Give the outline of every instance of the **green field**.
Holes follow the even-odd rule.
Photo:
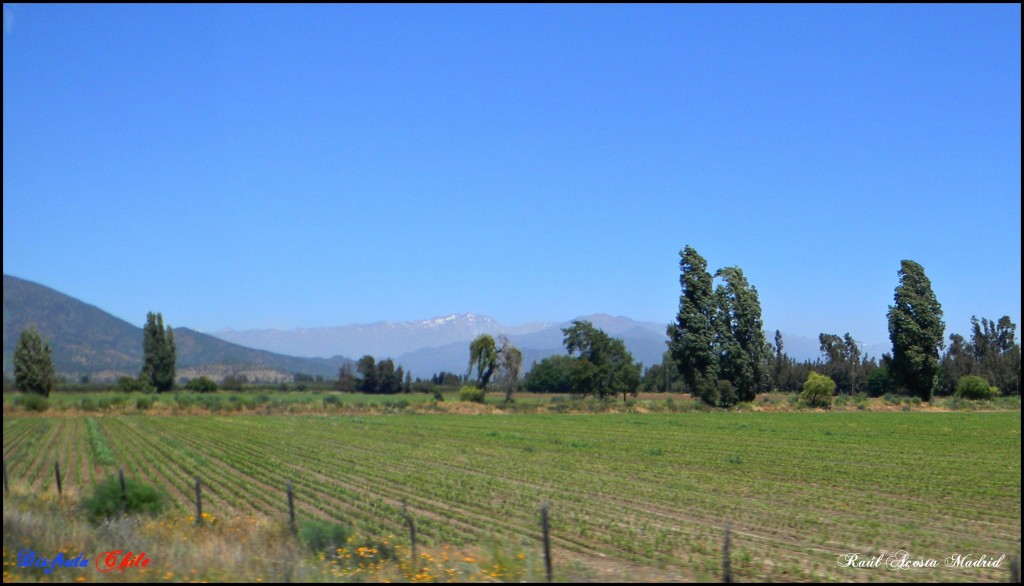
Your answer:
[[[538,506],[550,502],[555,563],[597,568],[614,567],[633,576],[714,580],[720,577],[723,527],[731,524],[733,573],[736,580],[947,581],[1006,580],[1011,557],[1020,555],[1021,489],[1021,415],[1017,412],[929,412],[441,415],[345,416],[234,416],[4,417],[4,454],[15,489],[52,492],[55,457],[65,471],[65,486],[78,491],[123,466],[127,475],[161,486],[174,497],[179,515],[192,511],[192,477],[204,479],[204,509],[219,517],[249,515],[283,518],[287,510],[283,487],[294,481],[300,518],[331,518],[354,524],[367,533],[405,535],[400,502],[406,500],[423,539],[431,543],[464,546],[494,540],[539,548]],[[855,552],[865,557],[898,552],[939,560],[935,569],[841,568],[836,558]],[[1006,556],[1001,568],[946,568],[942,561],[955,554]]]

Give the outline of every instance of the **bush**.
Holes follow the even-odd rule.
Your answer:
[[[153,399],[146,397],[141,397],[136,400],[136,408],[141,411],[147,410],[152,407],[154,403]]]
[[[119,390],[124,393],[139,392],[147,392],[153,390],[146,386],[144,382],[128,376],[123,376],[118,379],[117,385]]]
[[[39,412],[46,411],[49,407],[47,398],[41,395],[33,394],[28,394],[15,399],[15,404],[21,406],[28,411]]]
[[[694,386],[693,395],[709,405],[714,406],[719,404],[719,396],[718,387],[715,380],[710,378],[706,378],[698,374]]]
[[[188,390],[203,393],[216,391],[218,387],[214,381],[205,376],[201,376],[191,380],[184,386]]]
[[[812,407],[817,407],[830,408],[836,385],[830,377],[811,371],[803,385],[803,390],[799,398],[806,404]]]
[[[976,408],[976,404],[961,397],[955,395],[946,399],[944,405],[948,410],[973,410]]]
[[[997,388],[989,386],[987,380],[981,376],[971,375],[965,375],[960,378],[957,385],[956,396],[967,399],[974,400],[987,400],[998,396],[999,392]]]
[[[733,405],[737,402],[738,397],[731,382],[723,379],[718,381],[716,387],[718,400],[718,405],[722,407],[728,407]]]
[[[334,395],[327,395],[322,400],[324,407],[337,406],[341,405],[341,401],[339,397]]]
[[[480,403],[484,403],[484,391],[473,386],[464,386],[460,389],[459,396],[461,401]]]
[[[95,486],[93,493],[82,501],[82,506],[88,518],[95,523],[119,514],[143,514],[154,515],[163,511],[168,500],[167,495],[158,489],[130,479],[125,478],[125,491],[123,496],[118,476],[112,476]]]
[[[315,553],[322,553],[333,554],[339,548],[345,547],[351,534],[350,529],[340,524],[320,520],[304,521],[299,530],[299,538],[307,547]]]

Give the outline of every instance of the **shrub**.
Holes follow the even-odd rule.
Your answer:
[[[46,411],[49,407],[47,398],[41,395],[33,394],[28,394],[15,399],[15,404],[21,406],[28,411],[39,412]]]
[[[88,518],[95,523],[122,513],[129,514],[143,514],[154,515],[160,513],[165,508],[168,498],[163,492],[155,488],[130,479],[125,478],[125,490],[123,495],[118,477],[111,476],[96,486],[91,494],[82,501],[82,506]]]
[[[120,391],[125,393],[140,392],[147,390],[143,382],[128,376],[121,376],[117,382],[117,386]]]
[[[998,389],[989,385],[986,379],[980,376],[972,375],[965,375],[960,378],[957,385],[956,396],[973,400],[987,400],[996,397],[999,393]]]
[[[830,408],[836,385],[830,377],[811,371],[803,385],[803,390],[800,395],[800,399],[809,406],[818,407]]]
[[[718,406],[727,407],[734,405],[737,401],[738,397],[731,382],[723,379],[718,381],[716,386],[718,399]]]
[[[324,397],[322,401],[324,406],[324,407],[337,406],[341,404],[341,401],[339,397],[334,395],[329,395]]]
[[[205,376],[201,376],[191,380],[184,386],[188,390],[203,393],[216,391],[218,387],[214,381]]]
[[[79,408],[83,411],[96,411],[97,407],[94,400],[89,397],[84,397],[79,402]]]
[[[136,400],[136,408],[142,411],[146,410],[152,407],[154,403],[153,399],[146,397],[141,397]]]
[[[484,403],[484,391],[473,386],[463,386],[460,390],[459,396],[461,401],[480,403]]]
[[[890,392],[883,395],[883,400],[886,404],[893,405],[900,405],[902,402],[901,398],[895,394]]]
[[[351,532],[349,528],[339,524],[321,520],[304,521],[299,530],[299,538],[309,549],[316,553],[323,553],[332,554],[339,548],[345,547]]]

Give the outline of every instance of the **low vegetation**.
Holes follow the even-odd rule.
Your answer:
[[[521,552],[536,564],[539,548],[538,506],[550,502],[556,565],[564,578],[577,561],[583,568],[608,567],[630,580],[629,568],[662,579],[719,580],[723,524],[732,523],[732,572],[736,580],[1003,580],[1005,568],[922,569],[913,573],[837,567],[835,555],[846,551],[881,552],[912,545],[914,555],[942,558],[956,551],[1020,555],[1020,412],[957,413],[897,412],[733,413],[709,409],[700,402],[673,398],[652,402],[666,413],[593,414],[570,417],[553,414],[476,417],[443,414],[386,416],[4,417],[4,448],[15,494],[54,494],[53,464],[60,460],[66,494],[89,493],[92,485],[125,470],[126,478],[164,489],[171,499],[159,523],[171,523],[197,544],[208,538],[182,521],[194,512],[194,476],[204,479],[204,511],[216,519],[211,534],[256,519],[255,545],[244,556],[254,560],[288,518],[284,485],[294,482],[300,537],[284,539],[273,551],[294,562],[292,580],[320,571],[340,579],[370,579],[366,569],[377,562],[375,578],[411,580],[401,547],[409,547],[401,502],[416,520],[423,553],[465,552],[475,563],[441,565],[456,579],[480,579],[481,543],[502,543],[500,579],[541,579],[537,566],[515,558]],[[185,556],[165,571],[195,579],[230,579],[210,562],[200,566],[182,538],[163,533],[165,541],[144,541],[156,552]],[[257,562],[231,579],[280,580],[284,569]],[[396,548],[396,560],[366,559],[362,569],[348,561],[386,541]],[[104,438],[115,463],[101,463],[86,438]],[[522,410],[523,400],[510,405],[499,402],[474,408]],[[635,410],[616,401],[584,400],[575,409],[612,404]],[[138,521],[138,531],[158,531],[151,521]],[[323,550],[344,535],[349,547]],[[327,524],[300,534],[305,521]],[[546,404],[555,409],[576,401],[564,399]],[[755,411],[762,399],[735,407]],[[5,529],[18,523],[8,522],[8,502],[5,498]]]

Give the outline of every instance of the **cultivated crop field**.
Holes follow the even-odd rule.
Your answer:
[[[292,480],[300,518],[329,518],[355,524],[368,533],[406,535],[401,513],[404,498],[422,539],[434,544],[472,545],[489,539],[539,547],[539,504],[550,503],[554,564],[578,564],[600,574],[603,568],[625,569],[638,578],[719,580],[724,526],[730,523],[732,571],[736,580],[976,581],[1008,579],[1009,558],[1020,555],[1021,495],[1021,412],[961,413],[895,412],[810,413],[560,414],[339,416],[234,416],[4,417],[4,452],[12,484],[54,492],[53,463],[59,458],[66,488],[78,491],[123,467],[127,475],[165,488],[183,515],[193,510],[193,477],[204,480],[204,510],[216,516],[286,517],[285,485]],[[936,558],[938,568],[842,568],[836,558],[854,552],[864,558],[906,550],[912,559]],[[947,568],[942,561],[955,554],[1006,556],[1001,568]]]

